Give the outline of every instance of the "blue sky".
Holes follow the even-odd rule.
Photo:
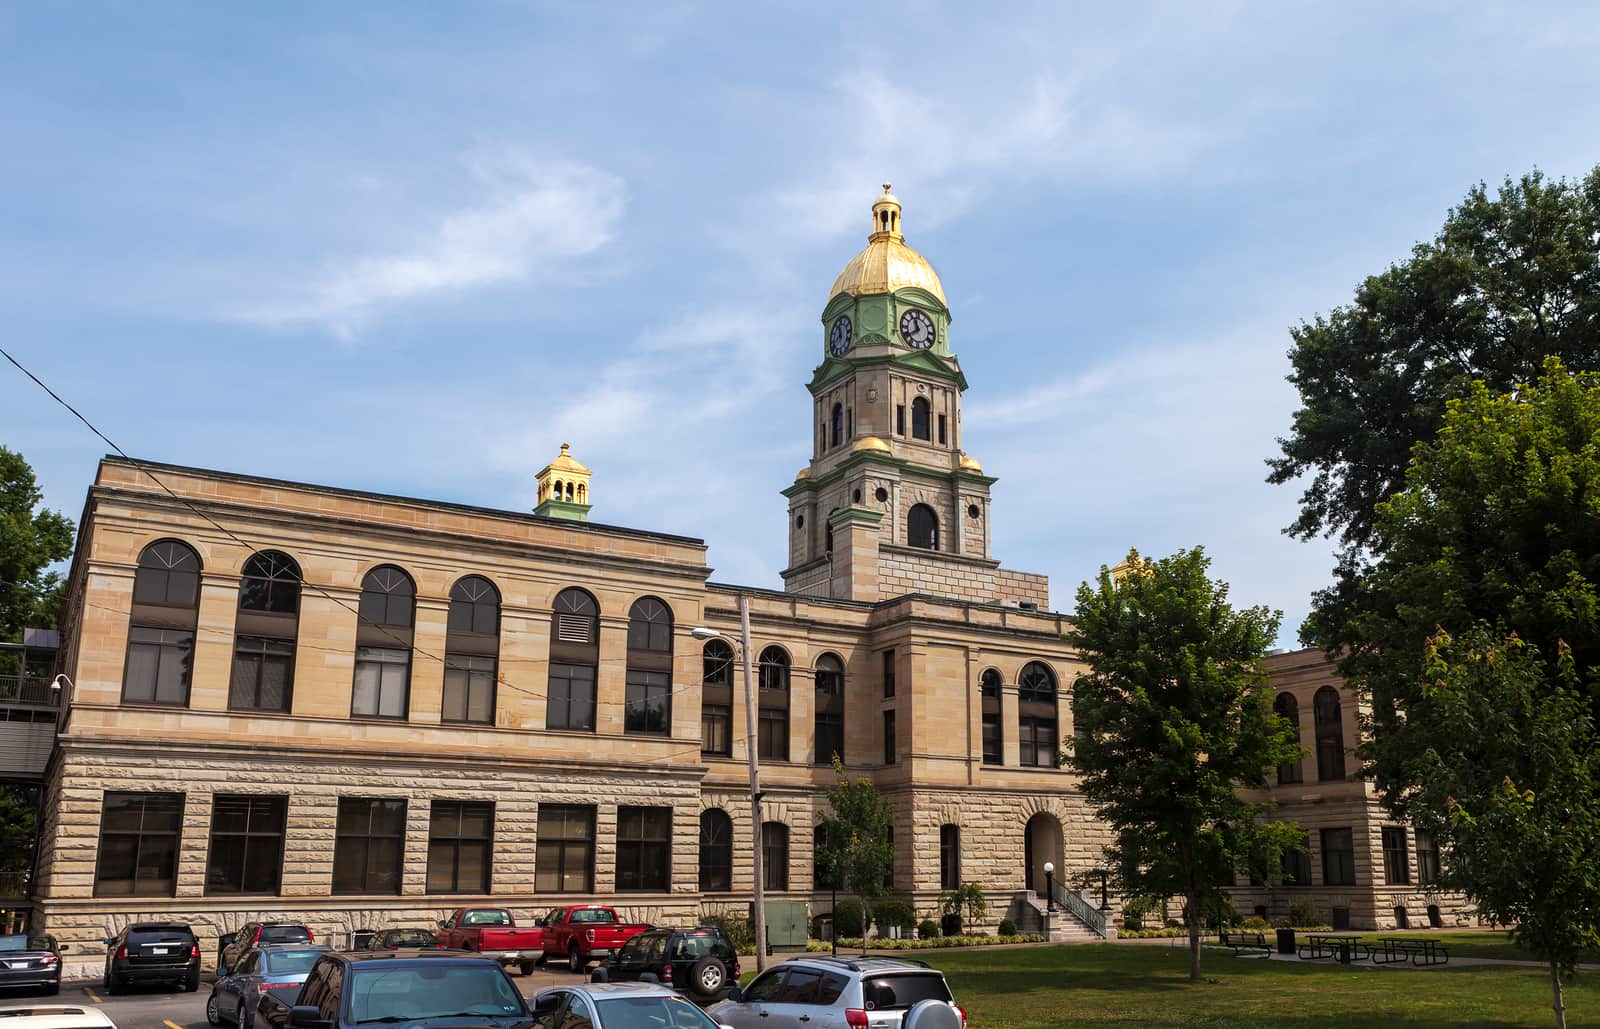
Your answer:
[[[0,6],[0,321],[7,347],[137,457],[515,509],[533,506],[533,474],[565,439],[595,472],[596,520],[705,537],[717,580],[775,586],[786,557],[782,489],[809,457],[808,375],[822,353],[821,309],[836,272],[863,243],[878,183],[894,182],[909,239],[939,270],[955,316],[951,339],[966,372],[965,442],[998,482],[993,551],[1007,566],[1050,574],[1053,605],[1070,611],[1075,585],[1134,546],[1151,555],[1203,543],[1238,601],[1283,608],[1287,644],[1330,567],[1330,545],[1286,539],[1298,491],[1262,482],[1296,400],[1285,376],[1289,326],[1348,300],[1355,285],[1431,235],[1471,184],[1533,169],[1572,177],[1600,163],[1600,10],[1589,4],[840,5],[694,4],[167,4]],[[0,439],[35,464],[50,504],[76,517],[103,446],[7,366],[0,375]]]

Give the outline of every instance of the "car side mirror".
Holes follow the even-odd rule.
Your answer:
[[[439,920],[437,924],[439,928],[446,929],[450,928],[450,923],[446,920]]]
[[[232,945],[237,941],[237,934],[233,933],[228,933],[219,937],[219,944],[225,947]]]
[[[736,983],[728,991],[725,998],[729,1001],[736,1002],[742,1001],[743,997],[742,987]]]
[[[590,975],[590,983],[606,983],[610,980],[608,970],[604,967],[598,967]]]
[[[103,939],[104,944],[108,947],[112,945],[116,942],[116,937],[107,937]]]
[[[534,1002],[533,1009],[535,1016],[551,1014],[555,1012],[559,1006],[562,995],[555,993],[539,995]]]
[[[65,953],[70,949],[69,945],[61,944],[56,947],[58,953]]]
[[[546,918],[541,917],[534,920],[534,927],[543,927],[547,926],[548,922]]]
[[[314,1005],[295,1005],[289,1011],[288,1024],[299,1029],[328,1029],[332,1024],[329,1020],[323,1019],[319,1008]]]

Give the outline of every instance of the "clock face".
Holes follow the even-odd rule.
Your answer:
[[[829,333],[829,348],[832,355],[840,356],[851,346],[852,332],[852,324],[850,318],[845,315],[840,315],[833,323]]]
[[[913,309],[905,312],[900,319],[899,326],[901,336],[910,346],[921,349],[929,348],[934,344],[936,336],[935,326],[931,318],[922,311]]]

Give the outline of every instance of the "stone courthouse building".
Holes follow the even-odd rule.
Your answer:
[[[812,882],[813,835],[834,755],[876,782],[892,806],[897,859],[891,889],[930,914],[940,889],[975,881],[991,894],[991,924],[1009,911],[1027,915],[1048,860],[1068,879],[1097,865],[1107,835],[1058,761],[1058,741],[1070,732],[1070,686],[1082,667],[1062,640],[1064,616],[1050,612],[1046,577],[1004,568],[991,552],[991,478],[963,445],[963,377],[945,294],[932,266],[904,242],[900,205],[887,190],[872,208],[872,234],[828,292],[810,391],[813,458],[786,489],[788,557],[783,592],[713,582],[702,540],[591,522],[592,478],[567,449],[539,473],[536,511],[506,511],[106,457],[88,494],[69,582],[59,661],[73,691],[51,764],[34,902],[39,925],[70,945],[69,963],[98,968],[100,939],[126,920],[182,918],[210,939],[252,918],[302,919],[323,933],[428,923],[460,905],[494,902],[528,918],[560,903],[606,898],[634,918],[669,924],[744,906],[751,894],[752,829],[745,740],[756,739],[764,787],[760,837],[768,896],[827,904]],[[749,598],[759,714],[751,734],[733,646],[691,635],[699,626],[737,637],[739,597]],[[1356,847],[1377,838],[1376,822],[1350,822]],[[1372,904],[1348,900],[1353,919],[1383,921]]]

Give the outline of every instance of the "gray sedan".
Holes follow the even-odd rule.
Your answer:
[[[205,1008],[208,1021],[214,1026],[232,1025],[243,1027],[251,1025],[257,1003],[265,990],[301,986],[319,955],[329,951],[329,947],[298,944],[266,945],[250,950],[241,955],[231,973],[217,978]]]

